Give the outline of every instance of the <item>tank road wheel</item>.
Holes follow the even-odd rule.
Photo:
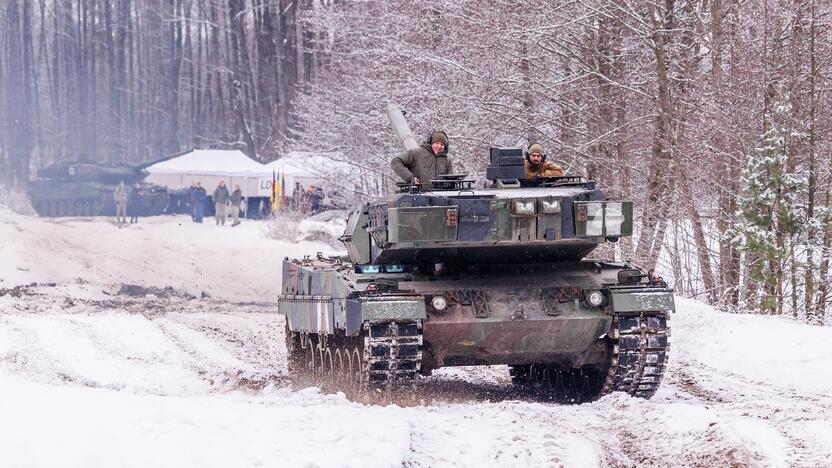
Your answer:
[[[316,376],[319,381],[325,381],[326,377],[326,371],[324,359],[324,349],[321,345],[320,340],[315,348],[316,354],[318,361],[318,366]]]
[[[355,365],[353,354],[348,348],[344,353],[346,367],[345,368],[345,383],[347,387],[352,388],[355,383],[355,377],[356,373],[355,369]]]
[[[74,216],[83,216],[84,210],[84,201],[82,200],[76,200],[73,204],[72,208],[71,209],[71,215]]]
[[[580,381],[578,386],[579,388],[579,393],[582,401],[587,401],[596,399],[600,393],[603,383],[599,376],[598,371],[588,366],[585,366],[579,370]]]
[[[104,201],[100,199],[99,199],[92,203],[92,216],[101,216],[105,205]]]
[[[345,364],[341,349],[336,347],[334,358],[334,380],[339,384],[346,381]]]
[[[287,367],[290,377],[296,377],[303,372],[304,358],[299,334],[293,333],[289,328],[288,323],[286,323],[285,330],[285,337],[287,352]]]
[[[327,346],[323,351],[322,367],[324,379],[334,382],[337,378],[332,351],[330,346]]]
[[[574,370],[568,373],[566,372],[562,373],[562,387],[560,390],[560,398],[567,401],[575,401],[579,399],[578,384],[579,374]]]
[[[93,215],[93,202],[90,200],[85,200],[83,203],[83,210],[82,215],[86,217],[89,217]]]
[[[353,374],[353,384],[360,389],[363,385],[367,383],[367,379],[365,373],[365,371],[362,354],[358,347],[357,347],[352,350]]]
[[[546,365],[540,364],[532,364],[529,368],[529,383],[533,388],[538,389],[543,389],[543,384],[544,378],[543,373]]]
[[[317,373],[318,367],[318,354],[315,349],[315,348],[310,339],[307,343],[306,352],[306,368],[307,378],[314,379]]]
[[[68,211],[68,205],[66,200],[57,200],[56,203],[56,212],[57,216],[62,217],[66,216]]]
[[[57,208],[56,201],[54,200],[46,200],[48,201],[44,201],[46,207],[45,212],[47,217],[53,217],[57,216]]]
[[[545,366],[541,369],[540,382],[541,388],[548,390],[551,390],[553,381],[552,383],[553,372],[557,372],[552,370],[549,366]]]
[[[42,217],[43,217],[47,216],[48,210],[48,202],[44,200],[38,200],[34,205],[35,210],[38,215]]]

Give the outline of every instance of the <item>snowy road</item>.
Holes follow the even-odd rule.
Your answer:
[[[248,269],[236,267],[262,259],[263,253],[239,247],[240,238],[220,238],[215,230],[163,221],[125,234],[145,249],[177,250],[170,234],[184,229],[190,249],[207,253],[188,259],[149,254],[134,258],[140,270],[93,262],[90,236],[115,227],[102,220],[56,223],[10,215],[0,222],[0,260],[0,439],[0,466],[159,466],[163,467],[320,466],[829,466],[832,453],[832,379],[828,374],[832,328],[808,327],[781,318],[720,314],[695,301],[677,298],[678,313],[672,315],[671,359],[662,387],[650,402],[614,394],[584,405],[559,405],[511,388],[505,367],[444,369],[392,403],[383,395],[361,404],[287,379],[282,319],[267,306],[271,283],[260,278],[267,267]],[[234,274],[212,270],[222,263],[216,254],[226,248],[234,253]],[[63,250],[62,270],[41,263],[58,243]],[[250,280],[249,290],[261,294],[242,304],[234,285]],[[177,288],[139,292],[123,288],[121,282]],[[198,281],[213,287],[212,299],[191,297]],[[118,256],[118,242],[99,240],[104,255]],[[154,281],[144,280],[141,262],[154,263]],[[263,238],[278,259],[289,248]],[[241,237],[256,243],[259,231],[251,226]],[[188,275],[182,263],[193,265],[198,274]],[[19,287],[34,278],[43,285]],[[41,231],[62,240],[39,238]],[[299,246],[312,252],[317,246]]]

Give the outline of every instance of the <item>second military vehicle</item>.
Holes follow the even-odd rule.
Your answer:
[[[675,309],[672,290],[660,279],[630,264],[585,259],[598,245],[632,235],[632,202],[606,199],[594,182],[575,176],[525,180],[521,149],[492,148],[487,187],[479,188],[463,176],[444,176],[426,189],[403,184],[401,194],[366,203],[352,211],[342,240],[350,257],[285,259],[278,309],[286,318],[286,338],[290,373],[330,382],[345,389],[407,382],[442,366],[508,364],[513,384],[530,385],[570,401],[585,401],[615,391],[649,399],[658,389],[665,367],[668,348],[668,314]],[[417,144],[397,107],[387,108],[393,126],[406,148]]]
[[[141,182],[147,174],[143,170],[147,165],[135,165],[72,161],[56,163],[41,169],[37,172],[37,178],[29,183],[29,196],[37,215],[47,217],[78,216],[114,216],[116,211],[113,193],[120,182],[125,182],[127,191],[137,191],[133,198],[139,203],[128,204],[128,210],[138,209],[141,216],[162,214],[166,209],[169,199],[167,189],[162,186]]]

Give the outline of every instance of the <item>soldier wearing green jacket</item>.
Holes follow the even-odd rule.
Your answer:
[[[213,193],[213,199],[215,206],[215,217],[217,225],[225,225],[226,213],[226,207],[229,202],[230,195],[224,181],[222,179]]]
[[[453,173],[453,166],[448,154],[448,137],[444,131],[438,130],[432,133],[428,141],[417,148],[406,151],[391,161],[391,167],[405,182],[429,186],[431,179],[437,179],[440,175]]]

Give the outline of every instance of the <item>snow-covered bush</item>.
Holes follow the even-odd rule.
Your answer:
[[[315,215],[301,221],[297,228],[297,241],[321,241],[340,247],[341,243],[337,240],[345,231],[348,214],[347,210],[330,210]]]
[[[297,238],[298,232],[298,224],[303,220],[303,215],[296,211],[292,210],[277,212],[274,216],[269,219],[265,225],[265,231],[267,236],[274,239],[294,242]]]

